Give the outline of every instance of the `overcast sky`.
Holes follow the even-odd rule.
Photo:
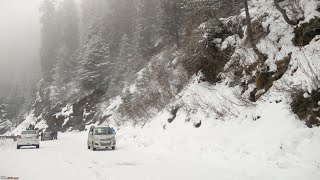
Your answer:
[[[10,89],[9,85],[18,83],[26,80],[24,79],[33,75],[31,74],[39,70],[38,65],[40,41],[39,5],[41,0],[0,0],[0,96]]]

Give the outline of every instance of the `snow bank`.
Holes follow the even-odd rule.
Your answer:
[[[11,147],[15,144],[14,143],[12,139],[5,139],[7,140],[4,139],[0,139],[0,151],[8,150],[12,148]]]
[[[185,122],[185,116],[179,115],[172,124],[165,123],[165,119],[169,116],[165,113],[159,116],[158,121],[154,121],[142,129],[131,127],[126,127],[119,130],[118,135],[118,144],[127,148],[170,156],[175,153],[177,157],[181,156],[199,160],[207,160],[218,163],[220,168],[230,171],[234,171],[248,175],[253,179],[296,179],[318,179],[320,176],[319,169],[320,171],[320,128],[309,129],[292,114],[288,106],[285,101],[278,103],[271,101],[266,101],[260,104],[250,112],[245,112],[237,118],[222,121],[209,118],[203,120],[203,124],[199,129],[195,128],[191,122]],[[239,176],[238,179],[247,179],[243,176]],[[160,124],[166,124],[165,130]]]

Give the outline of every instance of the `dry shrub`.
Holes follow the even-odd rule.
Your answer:
[[[249,85],[251,84],[255,84],[256,88],[252,91],[250,92],[249,99],[250,101],[255,102],[263,95],[273,86],[273,82],[279,80],[289,68],[289,64],[291,59],[291,54],[293,53],[289,53],[288,56],[284,57],[284,59],[276,62],[277,67],[277,71],[273,72],[269,72],[269,67],[264,64],[257,61],[245,67],[238,68],[234,73],[235,79],[241,79],[236,81],[241,82],[240,87],[242,88],[241,93],[242,94],[249,89]],[[247,77],[244,81],[243,79],[244,74]],[[257,72],[254,75],[253,72]],[[259,90],[265,90],[263,91],[257,91]]]
[[[293,44],[296,46],[304,46],[309,44],[316,35],[320,35],[320,18],[318,17],[313,19],[308,23],[304,23],[299,26],[300,27],[295,28],[294,33],[295,37],[292,40]]]
[[[273,72],[269,72],[269,68],[267,67],[265,71],[259,71],[257,77],[255,78],[255,82],[256,88],[250,94],[250,100],[254,101],[255,102],[256,101],[263,95],[273,86],[273,82],[279,80],[284,74],[288,69],[291,58],[292,53],[289,53],[289,55],[285,57],[283,58],[285,59],[276,62],[277,67],[277,71]],[[264,89],[264,91],[257,94],[258,90],[262,90],[260,89]]]
[[[289,9],[291,13],[291,18],[296,19],[301,19],[303,16],[304,12],[302,8],[299,3],[300,3],[301,0],[289,0],[288,10]]]
[[[297,115],[300,119],[305,121],[307,126],[311,128],[314,126],[320,126],[320,105],[318,104],[320,100],[320,89],[316,89],[318,90],[314,90],[310,93],[307,93],[301,90],[297,91],[292,94],[292,98],[293,100],[291,104],[292,111]],[[306,93],[308,96],[304,97]]]
[[[274,74],[273,72],[263,71],[261,72],[260,72],[258,76],[255,79],[256,88],[259,90],[260,89],[266,89],[264,88],[268,89],[271,85],[272,86],[273,81],[272,80],[272,75]]]
[[[263,28],[262,23],[266,16],[267,18],[268,14],[263,14],[263,15],[257,18],[252,21],[252,28],[253,38],[253,42],[256,44],[258,44],[259,41],[264,38],[270,33],[269,29],[267,29],[267,31]],[[244,44],[249,47],[250,45],[249,38],[246,38]],[[248,32],[249,31],[244,32],[247,34]],[[248,37],[248,35],[245,36]]]
[[[219,32],[207,30],[207,32],[200,30],[194,31],[194,35],[190,36],[185,44],[184,49],[184,57],[182,58],[182,62],[183,66],[186,70],[189,76],[189,77],[200,72],[203,74],[202,80],[211,83],[215,83],[220,80],[218,75],[223,69],[225,65],[229,60],[229,56],[224,52],[219,49],[221,48],[216,47],[213,40],[216,38],[221,38],[222,40],[227,37],[220,37],[220,35],[226,36],[224,29],[220,29]],[[203,38],[204,34],[207,34],[206,38]]]
[[[126,118],[124,119],[131,121],[136,125],[143,125],[167,105],[175,96],[186,85],[188,81],[187,77],[183,78],[185,76],[183,72],[180,72],[178,67],[168,66],[170,64],[170,60],[174,59],[174,57],[167,57],[162,61],[157,60],[150,65],[150,67],[143,72],[143,76],[138,80],[136,82],[137,88],[136,92],[132,93],[128,90],[124,94],[122,98],[123,102],[120,106],[118,111],[121,116]],[[164,61],[168,61],[168,63],[162,62]]]

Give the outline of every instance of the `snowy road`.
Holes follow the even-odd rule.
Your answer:
[[[146,144],[146,147],[138,147],[133,144],[141,144],[127,137],[119,135],[118,139],[119,143],[117,150],[99,151],[92,151],[87,149],[86,144],[86,133],[71,133],[60,135],[59,140],[42,142],[40,149],[26,148],[18,150],[13,142],[0,143],[0,176],[4,176],[19,177],[20,180],[123,180],[127,179],[136,180],[175,180],[179,179],[188,180],[192,180],[196,179],[207,180],[215,179],[220,180],[281,180],[285,179],[296,180],[304,179],[313,180],[318,180],[320,176],[320,168],[319,159],[311,160],[306,160],[291,152],[285,153],[272,152],[268,150],[261,152],[255,147],[240,145],[241,149],[237,149],[235,143],[229,143],[228,137],[220,138],[220,142],[216,139],[214,143],[210,147],[208,139],[203,138],[204,144],[200,140],[197,142],[200,148],[189,146],[187,141],[179,143],[177,147],[170,148],[163,145],[153,145],[149,149],[146,139],[142,144]],[[167,138],[162,134],[164,141],[169,143],[170,139],[176,142],[180,141],[171,137]],[[312,157],[318,157],[318,155]]]
[[[140,152],[128,149],[122,145],[115,151],[110,150],[106,151],[91,151],[86,148],[86,137],[83,133],[77,136],[73,135],[65,135],[57,141],[51,141],[41,142],[41,149],[28,148],[28,147],[18,150],[15,149],[15,144],[9,144],[6,148],[1,150],[0,159],[0,176],[11,176],[26,180],[44,179],[48,180],[77,179],[96,180],[131,179],[194,179],[199,178],[204,179],[208,179],[208,175],[213,173],[213,169],[209,167],[215,163],[208,161],[195,161],[191,158],[179,157],[175,157],[145,152]],[[218,174],[230,176],[220,170],[214,174]]]

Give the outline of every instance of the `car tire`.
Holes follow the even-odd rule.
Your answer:
[[[88,143],[87,146],[89,150],[90,148],[89,144]]]
[[[115,147],[112,147],[112,150],[115,150]]]
[[[36,148],[39,149],[39,145],[36,145]]]
[[[21,146],[17,145],[17,149],[20,149],[20,147]]]
[[[94,143],[92,143],[92,150],[95,151],[97,149],[94,147]]]

